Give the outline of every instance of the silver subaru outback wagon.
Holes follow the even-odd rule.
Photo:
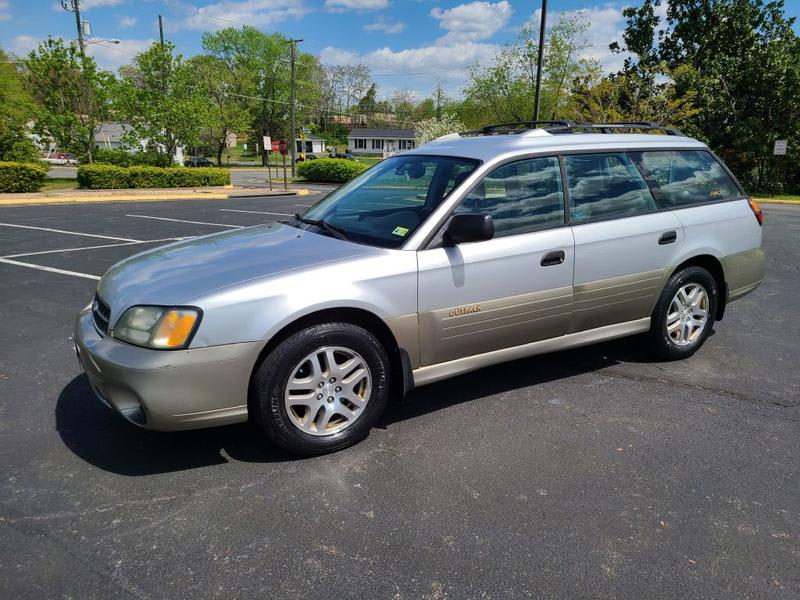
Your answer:
[[[488,127],[481,131],[454,134],[384,160],[289,222],[279,222],[183,241],[135,255],[113,266],[101,279],[94,300],[76,317],[75,338],[79,359],[97,396],[131,423],[156,430],[180,430],[254,420],[274,443],[294,453],[311,455],[340,449],[365,438],[390,399],[417,387],[500,362],[641,333],[648,335],[652,350],[667,360],[690,357],[702,344],[730,302],[755,289],[762,281],[761,211],[707,146],[674,130],[644,123],[599,125],[552,122]]]

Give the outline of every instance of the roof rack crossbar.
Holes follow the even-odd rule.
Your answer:
[[[567,133],[575,133],[591,131],[606,133],[610,133],[614,130],[628,130],[661,131],[668,135],[685,137],[681,131],[675,128],[648,121],[643,121],[596,123],[577,123],[567,120],[545,120],[543,121],[525,121],[488,125],[482,128],[463,132],[461,135],[468,136],[475,136],[505,134],[521,133],[532,129],[541,128],[550,133],[558,134]]]

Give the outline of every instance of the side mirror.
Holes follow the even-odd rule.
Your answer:
[[[443,238],[445,245],[453,245],[462,243],[489,240],[493,238],[494,234],[494,225],[491,215],[480,213],[464,213],[454,215],[450,221],[447,228],[444,233]]]

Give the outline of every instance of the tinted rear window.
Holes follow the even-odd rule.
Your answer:
[[[633,158],[649,179],[657,185],[665,204],[671,207],[733,199],[741,196],[737,186],[723,168],[710,153],[703,151],[653,151],[647,152],[632,153]]]

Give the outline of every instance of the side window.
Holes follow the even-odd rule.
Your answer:
[[[557,158],[552,157],[523,160],[505,165],[490,173],[462,202],[456,209],[455,213],[482,212],[492,216],[497,237],[519,234],[545,228],[564,223],[564,205],[560,166]]]
[[[707,151],[659,151],[635,153],[632,155],[644,172],[656,182],[666,204],[671,207],[677,207],[713,201],[732,199],[741,196],[738,188],[719,163]]]
[[[654,199],[645,181],[629,157],[624,153],[609,153],[605,154],[565,155],[565,163],[568,180],[570,199],[571,222],[578,223],[592,219],[614,217],[624,217],[654,211],[657,207]]]

